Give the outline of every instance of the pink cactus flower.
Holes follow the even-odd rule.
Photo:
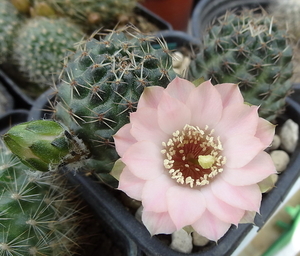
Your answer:
[[[170,83],[166,89],[156,86],[145,88],[138,104],[137,111],[130,114],[130,122],[121,128],[114,137],[116,148],[121,160],[125,165],[121,173],[118,188],[134,199],[142,201],[143,208],[142,221],[152,235],[162,233],[168,234],[185,227],[191,227],[195,231],[211,240],[216,241],[224,235],[232,224],[237,225],[244,220],[253,221],[254,216],[253,212],[259,212],[262,196],[261,192],[257,183],[276,172],[274,165],[268,153],[264,151],[271,143],[274,135],[275,126],[258,116],[258,106],[246,105],[237,85],[228,83],[213,85],[208,80],[197,86],[186,80],[177,78]]]

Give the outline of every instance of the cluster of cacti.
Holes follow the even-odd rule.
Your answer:
[[[243,11],[240,15],[230,12],[227,13],[208,28],[203,38],[203,46],[195,57],[191,62],[189,70],[188,79],[192,80],[201,77],[205,79],[212,79],[212,83],[226,83],[224,82],[238,83],[246,101],[251,104],[260,105],[260,115],[265,118],[272,121],[283,111],[285,104],[285,98],[290,93],[292,84],[291,79],[293,71],[291,62],[293,54],[288,42],[287,31],[278,29],[274,19],[265,13],[261,14],[256,14],[256,10]]]
[[[95,26],[107,26],[111,22],[116,23],[118,19],[122,15],[127,15],[131,13],[136,5],[137,0],[102,0],[100,1],[94,0],[26,0],[20,1],[16,0],[12,0],[15,5],[20,11],[30,13],[34,15],[50,17],[56,16],[61,17],[70,17],[73,21],[87,26],[91,29],[98,28]]]
[[[19,69],[29,81],[32,81],[42,88],[49,88],[58,77],[63,65],[64,57],[71,51],[75,50],[74,44],[80,41],[84,36],[83,31],[76,25],[70,22],[68,19],[64,18],[52,19],[44,17],[35,17],[37,18],[28,19],[26,23],[20,27],[20,30],[18,34],[14,39],[14,49],[13,58]]]
[[[125,124],[129,121],[129,113],[134,110],[144,87],[155,85],[166,87],[176,75],[172,68],[172,59],[166,45],[160,41],[162,48],[154,49],[151,45],[153,37],[127,31],[123,29],[119,31],[112,31],[98,40],[92,37],[78,46],[76,53],[65,64],[61,77],[61,83],[59,84],[53,118],[66,129],[70,140],[78,138],[75,144],[80,147],[78,155],[82,154],[81,159],[77,158],[80,163],[76,168],[83,167],[88,170],[94,169],[105,174],[101,178],[106,178],[106,173],[110,172],[118,156],[115,150],[112,136]],[[3,138],[19,156],[23,154],[28,160],[29,158],[22,149],[26,143],[26,147],[30,146],[37,134],[30,135],[26,131],[35,129],[14,128]],[[29,144],[15,137],[18,133],[28,140]],[[31,162],[37,167],[40,163],[33,163],[34,157],[30,156]],[[88,150],[80,146],[81,139]],[[43,170],[47,169],[49,162],[43,165]],[[47,126],[46,122],[42,122],[41,126]],[[44,152],[46,157],[51,158],[49,154]],[[19,142],[22,147],[15,146]],[[54,163],[58,161],[51,159]]]
[[[11,55],[13,42],[15,39],[15,37],[17,29],[23,21],[22,17],[17,11],[14,7],[9,1],[3,1],[0,1],[0,64],[9,61],[9,56]]]
[[[82,206],[78,198],[72,189],[68,187],[66,179],[61,175],[57,173],[45,173],[31,170],[20,162],[18,158],[5,148],[1,142],[0,157],[0,182],[1,186],[0,207],[0,255],[23,256],[54,255],[52,256],[67,255],[73,255],[81,242],[78,233],[80,224],[85,215],[80,210]]]
[[[278,25],[281,29],[287,29],[287,30],[292,41],[297,42],[300,38],[299,21],[300,23],[299,17],[300,19],[300,1],[298,0],[276,0],[270,2],[269,9],[271,13],[274,17],[275,18]]]

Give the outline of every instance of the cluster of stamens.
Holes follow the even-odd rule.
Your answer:
[[[226,158],[222,154],[223,148],[219,137],[213,136],[214,130],[209,130],[208,126],[203,130],[196,126],[186,125],[181,131],[177,130],[168,141],[162,143],[163,148],[160,152],[165,155],[164,166],[168,171],[172,179],[175,179],[178,183],[188,185],[192,188],[195,186],[201,186],[209,184],[210,180],[216,176],[219,173],[223,171],[223,166],[226,162]]]

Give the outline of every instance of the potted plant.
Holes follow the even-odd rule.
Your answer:
[[[73,59],[66,65],[65,72],[66,77],[58,87],[58,103],[55,108],[55,123],[61,122],[63,125],[59,129],[58,138],[60,143],[48,143],[46,147],[47,156],[40,159],[29,157],[36,154],[43,155],[44,147],[40,147],[39,137],[43,133],[42,129],[34,130],[33,141],[27,139],[27,131],[20,137],[31,149],[30,153],[25,156],[16,152],[23,161],[31,166],[39,167],[44,171],[59,166],[59,169],[71,175],[70,179],[85,186],[79,186],[86,191],[83,195],[93,200],[90,204],[97,208],[98,196],[90,197],[95,192],[104,197],[102,202],[112,201],[112,205],[103,206],[108,212],[116,215],[120,212],[130,218],[126,220],[114,220],[124,233],[139,241],[143,250],[149,253],[167,255],[168,251],[172,255],[180,255],[162,244],[155,238],[125,210],[120,209],[121,205],[106,195],[105,190],[111,190],[103,187],[95,188],[99,185],[87,177],[87,175],[97,176],[100,181],[114,184],[109,173],[114,164],[113,159],[117,159],[116,153],[111,143],[111,137],[115,132],[128,123],[128,113],[135,109],[143,86],[160,84],[155,90],[162,90],[171,80],[173,88],[182,83],[190,89],[201,90],[209,90],[218,98],[209,103],[221,102],[228,107],[219,97],[215,90],[226,92],[228,89],[217,89],[207,82],[196,89],[194,85],[184,79],[174,78],[176,76],[172,68],[169,52],[165,42],[158,40],[161,48],[155,51],[146,37],[136,34],[133,38],[129,39],[124,35],[124,31],[114,31],[97,42],[93,39],[88,40],[85,48],[74,55]],[[207,146],[212,147],[213,154],[197,160],[202,169],[209,169],[215,166],[221,174],[221,167],[227,160],[221,155],[222,147],[218,138],[213,138],[213,131],[199,130],[199,134],[204,133],[208,141],[200,147]],[[231,227],[227,235],[220,239],[219,247],[214,243],[210,243],[205,247],[199,249],[198,253],[211,253],[209,250],[222,250],[222,254],[231,252],[240,241],[230,239],[244,236],[252,226],[242,226],[235,230]],[[264,134],[261,129],[256,138],[251,132],[254,141],[263,140],[264,148],[270,144],[272,126],[266,121],[260,121],[260,125],[255,126],[261,128],[267,126],[268,133]],[[150,88],[145,95],[158,95],[150,98],[148,103],[144,98],[142,104],[156,104],[160,94]],[[18,128],[6,135],[7,142],[11,140],[18,152],[19,144],[18,139],[12,138],[18,135]],[[186,106],[178,107],[176,104],[175,108],[181,118],[187,118],[185,114]],[[164,162],[166,167],[174,177],[177,182],[181,183],[181,176],[174,175],[169,162]],[[175,90],[174,93],[177,102],[185,99],[186,93],[181,90],[182,94],[177,95]],[[54,148],[63,150],[63,153],[58,155],[53,152],[53,158],[49,160],[50,154]],[[236,85],[226,84],[234,90],[234,95],[240,98]],[[257,110],[257,108],[244,105],[239,99],[238,101],[241,108]],[[193,186],[194,184],[191,177],[185,177],[186,185]],[[204,175],[203,179],[196,181],[202,185],[208,181]],[[149,114],[149,126],[156,124]],[[192,132],[187,136],[194,136],[190,125],[185,128]],[[167,121],[174,125],[172,118],[165,116]],[[65,163],[61,163],[60,156],[66,156]],[[268,172],[274,170],[268,161]],[[297,108],[297,104],[289,100],[290,105]],[[165,100],[173,96],[164,93]],[[79,175],[81,170],[89,171],[83,175]],[[170,151],[169,144],[165,143],[165,149]],[[80,73],[77,77],[72,77],[75,71]],[[208,120],[215,118],[205,113]],[[209,94],[203,98],[213,99]],[[177,116],[173,114],[174,120],[180,120]],[[261,155],[266,156],[259,146]],[[195,105],[191,103],[191,112]],[[255,116],[254,120],[258,120],[257,112]],[[145,115],[142,121],[148,121]],[[124,131],[123,136],[130,133]],[[90,143],[86,148],[84,143]],[[167,107],[161,103],[160,107]],[[40,149],[35,151],[36,145]],[[218,174],[214,172],[210,177]],[[246,213],[243,217],[250,217]],[[156,252],[161,249],[163,253]],[[194,103],[198,104],[195,97]],[[176,131],[173,136],[178,136]],[[33,142],[35,147],[30,147]],[[27,123],[23,127],[31,124]],[[174,138],[174,143],[178,141]],[[77,172],[72,174],[72,170]],[[101,212],[101,208],[96,211]],[[183,105],[179,102],[179,106]]]

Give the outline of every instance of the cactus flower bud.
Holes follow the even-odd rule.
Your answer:
[[[71,150],[71,146],[69,141],[65,134],[65,130],[59,123],[48,120],[39,120],[22,123],[13,127],[4,135],[4,141],[12,152],[19,157],[22,162],[29,167],[42,171],[48,171],[53,166],[60,164],[62,160]]]

